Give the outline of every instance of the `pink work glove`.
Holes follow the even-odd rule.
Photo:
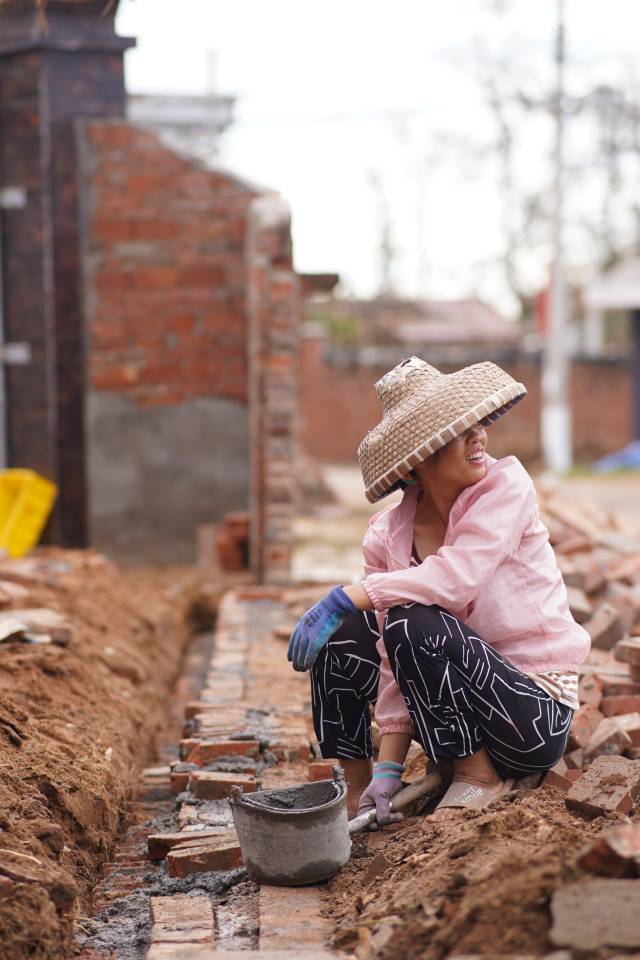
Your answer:
[[[404,771],[404,765],[391,761],[382,761],[374,764],[373,776],[371,782],[362,794],[358,810],[358,816],[374,808],[376,812],[376,821],[369,828],[375,830],[379,824],[381,825],[399,821],[403,819],[403,814],[399,812],[390,812],[389,803],[392,796],[400,790],[402,786],[401,776]]]

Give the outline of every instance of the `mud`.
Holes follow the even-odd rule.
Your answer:
[[[325,912],[336,923],[335,946],[352,951],[357,947],[360,960],[443,960],[450,953],[489,956],[512,953],[539,957],[553,949],[547,937],[550,926],[549,902],[553,890],[566,883],[587,877],[576,866],[576,857],[588,839],[616,818],[587,821],[567,812],[562,794],[550,787],[513,792],[488,810],[463,812],[444,822],[432,822],[426,817],[413,817],[375,833],[354,836],[351,860],[327,886]],[[581,960],[590,960],[599,954],[581,954]]]
[[[73,955],[73,927],[76,916],[85,918],[90,911],[91,890],[103,861],[109,857],[128,805],[138,768],[153,759],[156,738],[164,725],[169,692],[178,674],[189,633],[185,622],[194,585],[192,570],[121,570],[93,551],[65,551],[51,548],[38,551],[16,574],[29,593],[22,605],[51,607],[73,622],[74,636],[68,647],[25,645],[16,641],[0,644],[0,876],[6,877],[0,902],[0,955],[11,959],[64,960]],[[0,572],[15,569],[10,562],[2,561]]]
[[[336,798],[336,789],[333,783],[328,781],[319,781],[315,783],[303,784],[299,786],[272,791],[259,791],[253,794],[246,794],[242,799],[275,809],[305,809],[319,807],[325,805]]]

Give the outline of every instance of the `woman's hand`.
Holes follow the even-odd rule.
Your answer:
[[[358,816],[375,808],[376,812],[376,823],[371,824],[370,829],[377,829],[377,824],[381,825],[399,821],[403,819],[403,813],[391,813],[389,807],[391,797],[401,789],[402,785],[401,777],[404,770],[403,764],[392,761],[375,762],[372,780],[361,796],[358,812]]]
[[[298,622],[290,639],[287,656],[296,671],[309,670],[315,662],[320,651],[349,615],[359,609],[341,586],[337,586],[303,615]]]

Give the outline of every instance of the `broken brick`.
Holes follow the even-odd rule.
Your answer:
[[[559,888],[553,894],[551,904],[553,923],[549,936],[556,946],[570,946],[577,950],[593,951],[603,947],[640,947],[640,886],[636,880],[595,879],[585,882],[570,884]]]
[[[333,780],[333,767],[340,764],[337,759],[325,759],[323,760],[310,762],[308,766],[308,778],[310,781]]]
[[[631,636],[619,641],[615,646],[613,653],[616,660],[628,663],[634,666],[640,666],[640,637],[636,636]],[[633,679],[633,673],[631,670],[631,675]]]
[[[194,763],[200,766],[204,766],[222,757],[233,756],[257,757],[260,750],[260,743],[255,740],[226,740],[224,741],[196,741],[196,745],[192,747],[186,758],[188,763]]]
[[[640,696],[611,696],[603,698],[601,702],[600,708],[605,717],[616,716],[632,713],[640,711]]]
[[[640,575],[640,552],[636,554],[622,558],[614,562],[610,567],[607,574],[609,579],[613,581],[624,581],[628,583],[633,583],[637,576]]]
[[[602,678],[603,686],[603,696],[617,696],[640,695],[640,684],[630,678],[609,678],[605,676]]]
[[[593,603],[587,596],[584,590],[577,587],[568,586],[567,589],[569,608],[573,616],[577,623],[584,623],[591,618],[593,611]]]
[[[585,703],[574,715],[571,724],[569,736],[567,742],[568,749],[574,749],[585,746],[603,719],[603,714],[595,707]]]
[[[167,857],[168,872],[170,877],[186,877],[195,873],[235,869],[242,866],[242,857],[240,847],[236,836],[230,832],[198,842],[194,841],[176,846],[168,852]]]
[[[640,872],[640,823],[623,823],[607,829],[591,841],[578,857],[578,865],[587,872],[610,877],[637,877]]]
[[[565,753],[563,758],[569,770],[582,770],[584,762],[584,755],[582,749],[579,748]]]
[[[624,627],[626,631],[632,631],[640,619],[640,593],[637,585],[633,587],[617,582],[611,582],[608,586],[606,596],[607,601],[617,610],[620,616]]]
[[[257,784],[255,777],[248,775],[218,772],[196,772],[192,774],[190,789],[198,799],[225,799],[229,797],[231,786],[241,786],[245,792],[256,792]]]
[[[620,727],[628,734],[631,739],[631,745],[634,747],[640,747],[640,713],[635,712],[631,713],[625,714],[616,717]]]
[[[584,623],[584,627],[590,635],[593,646],[599,649],[608,650],[612,649],[618,641],[624,637],[625,633],[623,623],[616,609],[609,602],[603,602],[596,610],[592,617]]]
[[[148,851],[148,856],[150,860],[161,860],[165,858],[168,852],[176,846],[186,842],[206,840],[219,834],[219,830],[193,830],[163,834],[155,834],[149,835],[147,839]]]
[[[581,704],[587,704],[598,709],[603,693],[603,683],[601,679],[592,673],[581,676],[579,682],[579,700]]]
[[[616,756],[601,756],[596,758],[588,769],[572,786],[564,800],[568,809],[578,811],[591,818],[614,813],[629,814],[640,797],[640,766],[631,760]]]
[[[633,745],[630,735],[625,731],[624,726],[620,721],[620,717],[610,717],[602,720],[584,747],[584,761],[586,765],[597,757],[620,754],[626,749]]]
[[[557,788],[566,793],[571,787],[573,781],[566,776],[569,771],[567,766],[562,758],[557,763],[546,772],[543,781],[543,785]]]

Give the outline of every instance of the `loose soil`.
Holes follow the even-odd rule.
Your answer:
[[[550,925],[549,903],[552,892],[561,885],[589,877],[576,866],[576,857],[589,838],[617,818],[586,820],[567,812],[561,792],[544,786],[537,789],[512,792],[485,811],[466,811],[445,822],[432,822],[425,816],[415,816],[377,832],[354,837],[351,860],[326,889],[326,912],[337,926],[333,945],[356,952],[359,960],[442,960],[455,950],[455,954],[497,957],[514,954],[542,956],[554,949],[547,938]],[[604,953],[580,953],[581,960],[609,956]]]
[[[154,739],[163,726],[169,692],[179,672],[188,636],[187,615],[196,589],[193,568],[121,571],[99,554],[88,551],[39,550],[27,563],[0,563],[0,582],[5,572],[29,589],[20,607],[46,606],[66,615],[75,628],[70,646],[37,646],[14,641],[0,644],[0,960],[62,960],[73,955],[73,923],[89,912],[91,890],[102,862],[109,856],[126,811],[131,788],[140,766],[154,757]]]

